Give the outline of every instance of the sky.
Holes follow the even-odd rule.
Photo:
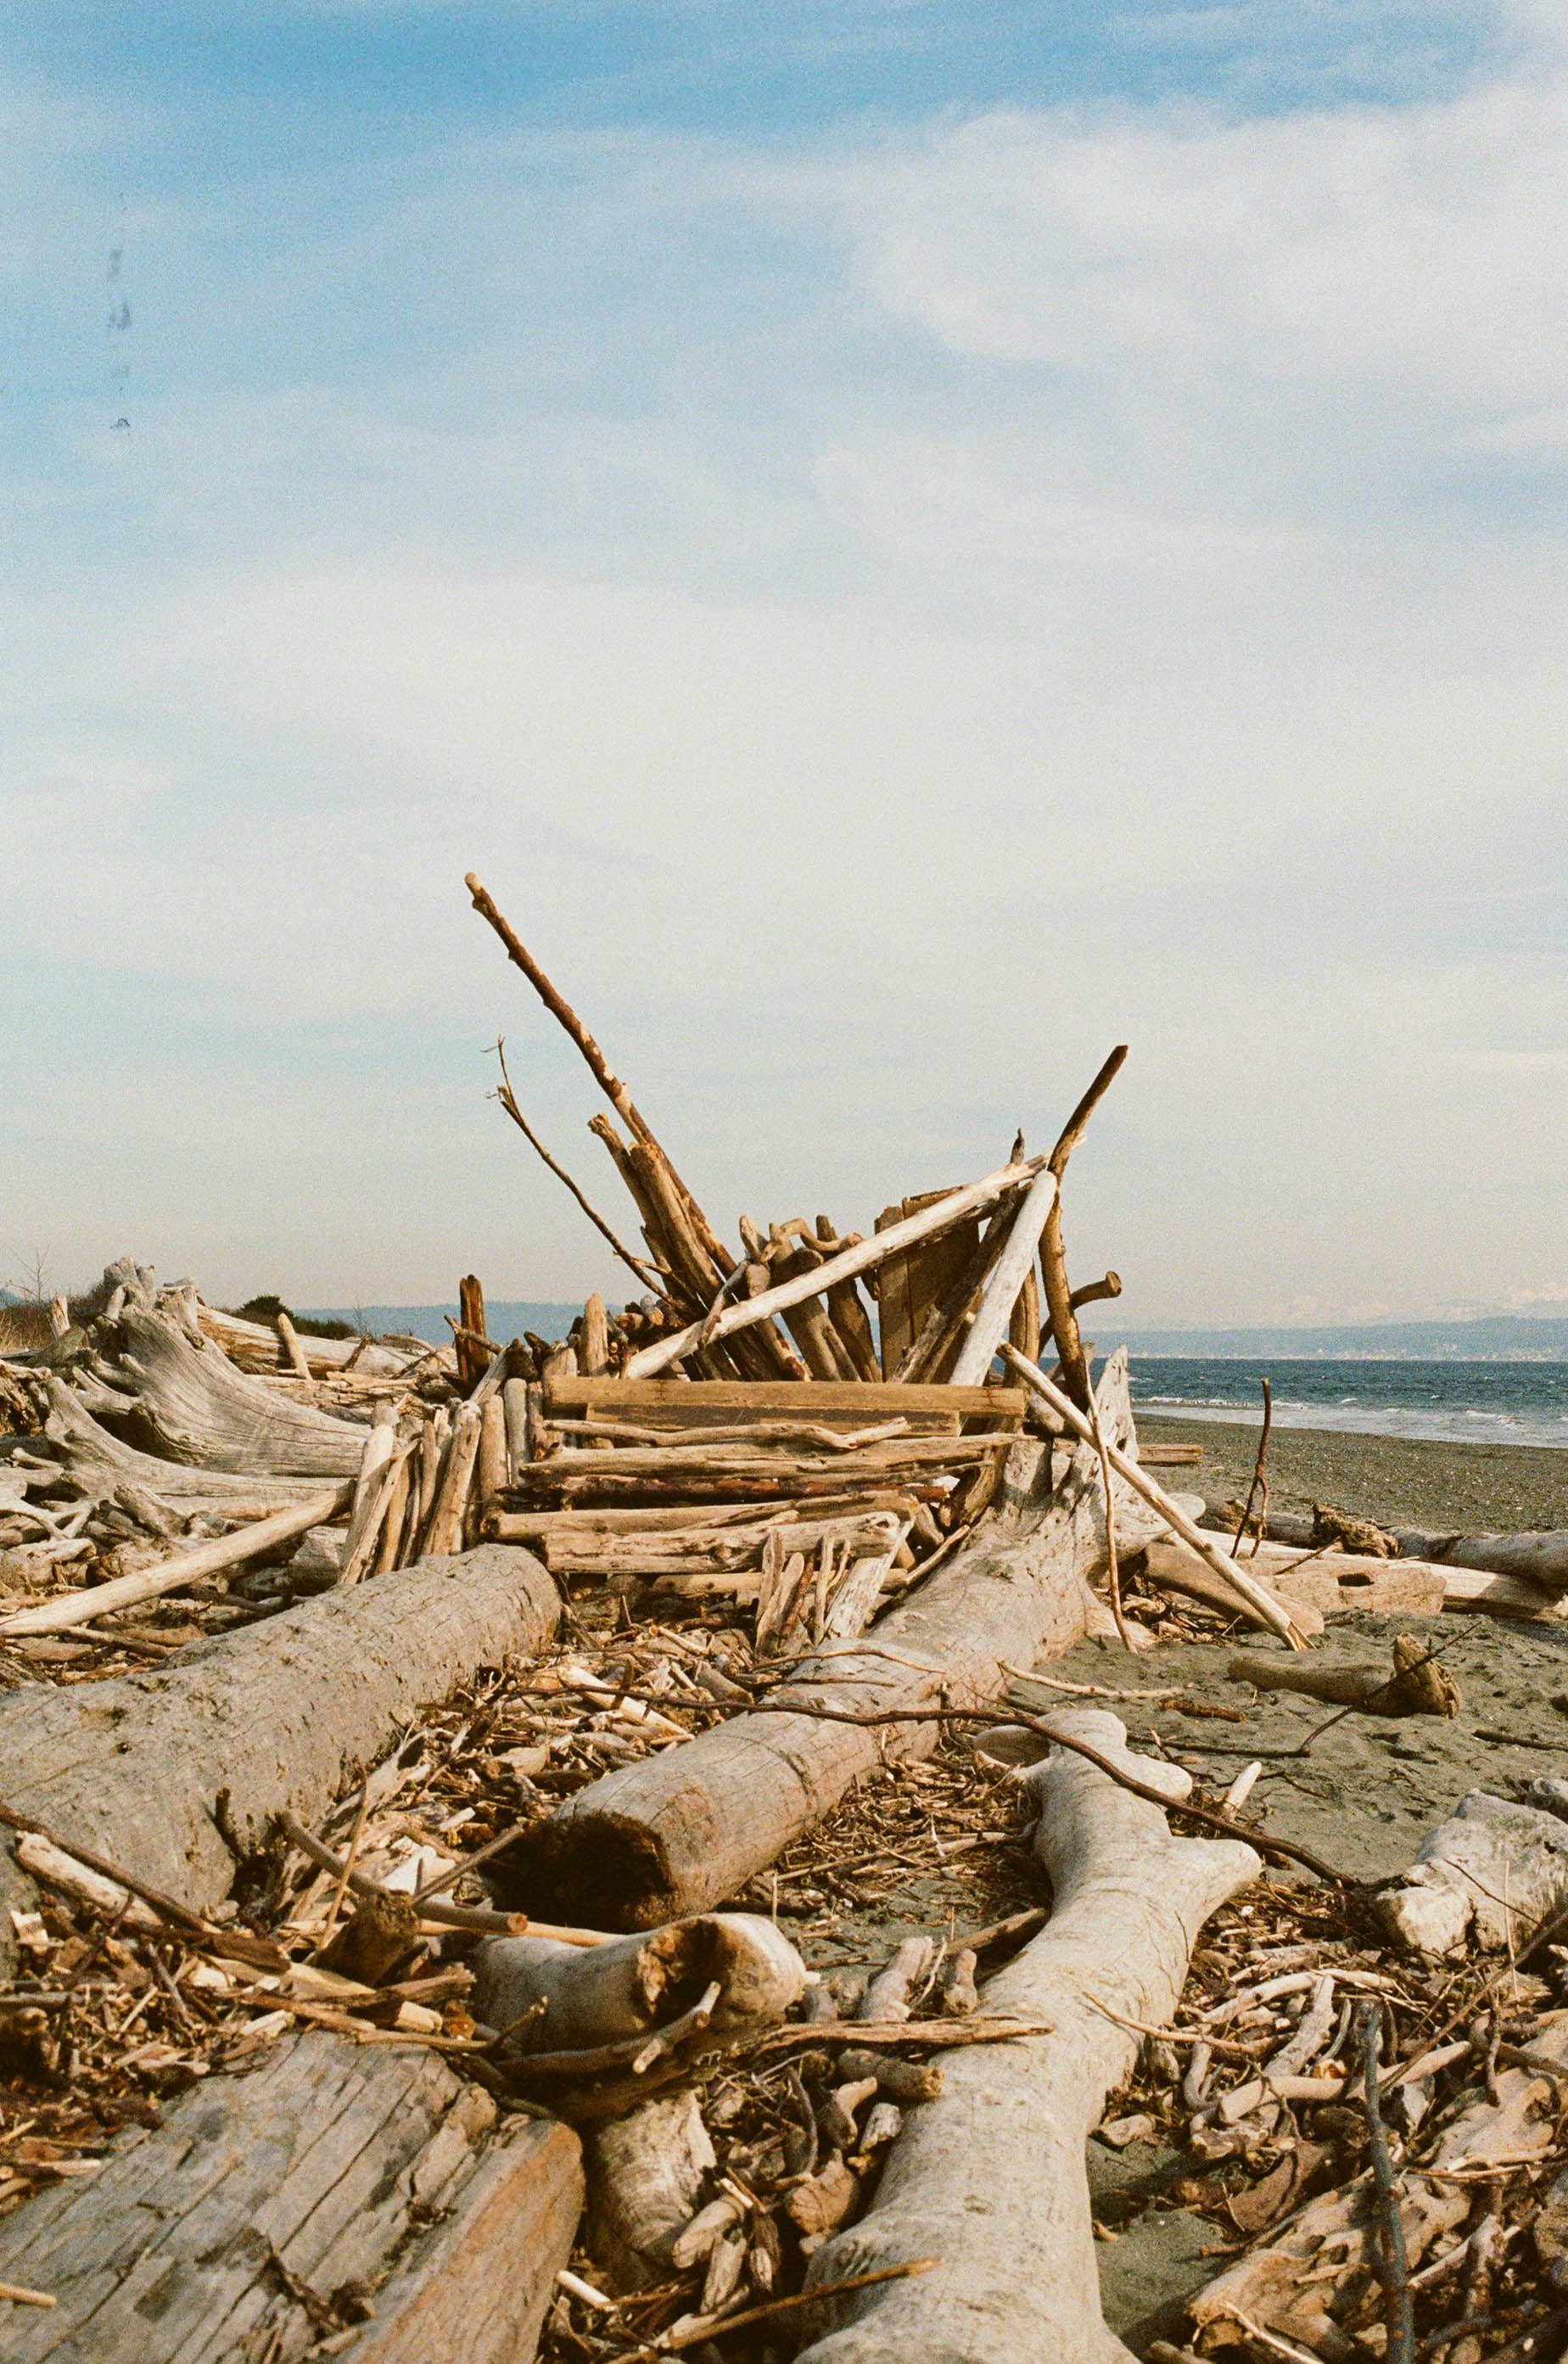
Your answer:
[[[1567,1302],[1568,915],[1568,6],[1543,0],[958,7],[948,0],[29,0],[0,27],[0,1278],[77,1283],[128,1251],[228,1302],[274,1288],[299,1304],[447,1300],[465,1270],[507,1299],[626,1294],[596,1237],[491,1100],[498,1034],[528,1119],[619,1228],[634,1220],[587,1120],[601,1104],[584,1067],[467,906],[473,869],[593,1028],[720,1229],[801,1213],[866,1230],[885,1203],[999,1165],[1018,1127],[1043,1148],[1113,1043],[1130,1055],[1069,1172],[1063,1214],[1074,1273],[1121,1272],[1128,1326],[1399,1318]]]

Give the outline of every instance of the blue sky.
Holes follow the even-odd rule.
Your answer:
[[[888,1198],[985,1168],[1018,1125],[1043,1141],[1115,1039],[1133,1054],[1074,1169],[1071,1239],[1085,1267],[1122,1269],[1129,1321],[1323,1320],[1563,1299],[1566,493],[1568,489],[1568,13],[1540,6],[1129,7],[375,5],[30,6],[0,33],[0,819],[8,920],[0,942],[0,1280],[41,1247],[64,1279],[128,1249],[230,1296],[276,1285],[304,1301],[437,1298],[472,1266],[500,1294],[548,1299],[608,1281],[594,1240],[488,1104],[484,1046],[503,1028],[529,1114],[609,1204],[587,1083],[466,910],[462,873],[477,869],[606,1042],[720,1221],[824,1210],[863,1226]]]

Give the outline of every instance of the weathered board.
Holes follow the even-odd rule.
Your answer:
[[[218,2076],[182,2096],[155,2132],[135,2127],[117,2138],[98,2175],[44,2191],[0,2224],[0,2279],[52,2295],[54,2308],[7,2307],[4,2339],[8,2364],[293,2364],[327,2336],[373,2311],[347,2352],[367,2364],[527,2364],[559,2268],[568,2257],[584,2198],[578,2139],[562,2124],[528,2118],[500,2122],[495,2104],[428,2048],[366,2045],[315,2031],[278,2038],[250,2073]]]

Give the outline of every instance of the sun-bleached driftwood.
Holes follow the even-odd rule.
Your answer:
[[[922,1240],[929,1239],[992,1205],[1020,1184],[1032,1181],[1046,1164],[1043,1156],[1011,1164],[944,1197],[940,1201],[754,1298],[726,1306],[708,1328],[709,1339],[718,1342],[852,1279]],[[624,1369],[627,1379],[649,1378],[689,1355],[704,1338],[705,1324],[699,1321],[658,1341],[629,1357]]]
[[[919,2258],[940,2261],[920,2282],[892,2281],[820,2303],[802,2364],[905,2364],[915,2356],[960,2364],[1112,2364],[1129,2354],[1106,2329],[1101,2311],[1084,2148],[1109,2091],[1128,2075],[1141,2040],[1095,2002],[1129,2020],[1163,2025],[1181,1993],[1193,1945],[1207,1915],[1262,1868],[1259,1856],[1242,1842],[1173,1838],[1160,1807],[1132,1795],[1083,1758],[1059,1749],[1028,1776],[1029,1793],[1040,1811],[1034,1845],[1052,1884],[1053,1913],[1044,1931],[984,1988],[973,2029],[988,2016],[1046,2023],[1051,2032],[948,2054],[941,2095],[911,2114],[892,2150],[870,2213],[816,2252],[806,2285],[826,2285]],[[1192,1788],[1181,1767],[1131,1755],[1120,1719],[1097,1709],[1064,1709],[1050,1720],[1177,1801]]]
[[[1007,1336],[1014,1310],[1031,1275],[1042,1232],[1058,1199],[1058,1176],[1049,1169],[1036,1177],[1015,1215],[993,1272],[984,1286],[975,1315],[951,1374],[953,1384],[975,1385],[982,1384],[1004,1339]],[[1038,1308],[1035,1338],[1038,1348]]]
[[[1361,2175],[1350,2184],[1315,2198],[1250,2254],[1231,2264],[1187,2303],[1205,2353],[1250,2357],[1259,2351],[1237,2318],[1240,2316],[1315,2356],[1351,2351],[1344,2325],[1362,2325],[1382,2310],[1378,2271],[1379,2214],[1370,2176]],[[1400,2176],[1399,2213],[1411,2269],[1468,2215],[1478,2186],[1451,2179],[1459,2169],[1483,2170],[1492,2162],[1518,2165],[1551,2150],[1562,2095],[1551,2078],[1529,2068],[1507,2067],[1495,2073],[1496,2101],[1479,2091],[1443,2129],[1430,2164],[1436,2174],[1407,2169]],[[1539,2032],[1529,2047],[1560,2067],[1568,2067],[1568,2026],[1558,2024]]]
[[[363,1426],[336,1418],[237,1368],[219,1346],[192,1328],[167,1301],[159,1304],[141,1286],[128,1288],[117,1321],[101,1319],[91,1327],[93,1355],[74,1383],[96,1418],[119,1423],[129,1441],[158,1457],[248,1476],[347,1477],[357,1471],[364,1440]]]
[[[46,2292],[52,2309],[6,2309],[6,2364],[151,2364],[199,2356],[207,2364],[294,2363],[339,2325],[364,2322],[351,2353],[374,2364],[525,2364],[573,2240],[584,2195],[579,2141],[562,2124],[500,2115],[494,2102],[427,2048],[360,2046],[342,2036],[317,2033],[282,2035],[250,2075],[213,2077],[176,2100],[159,2129],[130,2128],[114,2141],[97,2175],[47,2189],[0,2224],[0,2280]]]
[[[1568,1826],[1554,1798],[1550,1805],[1514,1802],[1476,1790],[1464,1795],[1451,1815],[1426,1836],[1411,1866],[1377,1895],[1377,1914],[1393,1935],[1422,1953],[1453,1955],[1468,1947],[1495,1948],[1520,1944],[1533,1927],[1568,1905]]]
[[[40,1375],[32,1384],[45,1393],[47,1408],[42,1433],[26,1439],[26,1452],[50,1459],[81,1493],[112,1498],[121,1487],[131,1485],[157,1504],[185,1516],[207,1509],[230,1517],[249,1517],[306,1500],[320,1489],[320,1478],[245,1475],[161,1459],[120,1441],[93,1417],[79,1395],[56,1374]],[[28,1470],[28,1479],[36,1488],[45,1482],[46,1472]]]
[[[386,1345],[360,1337],[328,1338],[296,1333],[311,1377],[331,1377],[350,1365],[356,1373],[368,1377],[394,1377],[412,1368],[417,1363],[431,1359],[429,1351]],[[203,1334],[213,1340],[241,1370],[256,1373],[287,1372],[292,1366],[283,1338],[273,1327],[214,1308],[198,1299],[195,1317]],[[452,1364],[451,1348],[436,1349],[436,1358]]]
[[[524,2056],[590,2048],[651,2033],[688,2011],[716,1981],[720,1990],[704,2021],[704,2047],[778,2024],[805,1990],[807,1977],[799,1955],[776,1924],[750,1913],[696,1915],[651,1931],[615,1938],[591,1948],[559,1944],[534,1935],[485,1940],[473,1957],[475,2013],[491,2026],[512,2027],[538,2009],[540,2018],[529,2025]]]
[[[521,1909],[606,1927],[650,1927],[728,1899],[882,1761],[929,1755],[938,1736],[935,1725],[903,1722],[877,1729],[828,1722],[807,1712],[817,1705],[851,1712],[906,1711],[939,1698],[951,1705],[985,1704],[1001,1694],[1002,1665],[1060,1653],[1080,1638],[1101,1608],[1086,1585],[1104,1548],[1099,1464],[1094,1453],[1073,1453],[1053,1489],[1050,1444],[1026,1438],[1013,1444],[993,1509],[948,1564],[856,1642],[805,1662],[772,1710],[739,1715],[695,1740],[621,1768],[590,1784],[527,1834],[498,1876]],[[1099,1394],[1106,1433],[1124,1443],[1133,1439],[1124,1357],[1118,1355],[1101,1377]]]
[[[690,2091],[648,2102],[586,2130],[584,2137],[587,2183],[586,2236],[591,2255],[619,2292],[647,2287],[668,2271],[674,2243],[695,2214],[706,2178],[717,2162],[695,2094]]]
[[[1149,1582],[1160,1589],[1198,1600],[1262,1633],[1275,1630],[1272,1621],[1236,1593],[1232,1586],[1214,1574],[1207,1560],[1167,1533],[1150,1542],[1144,1548],[1144,1572]],[[1306,1639],[1311,1639],[1324,1632],[1324,1614],[1304,1588],[1270,1581],[1269,1589],[1275,1593],[1281,1608]]]
[[[338,1514],[348,1506],[351,1487],[345,1481],[215,1540],[181,1550],[139,1572],[46,1600],[0,1618],[0,1636],[39,1634],[66,1631],[119,1610],[173,1591],[198,1579],[245,1564]]]
[[[177,1664],[71,1690],[39,1687],[10,1696],[0,1722],[0,1800],[22,1815],[35,1815],[68,1845],[77,1840],[202,1912],[227,1897],[237,1868],[214,1818],[217,1791],[228,1790],[229,1825],[246,1848],[260,1848],[275,1817],[286,1810],[311,1823],[424,1705],[445,1697],[479,1667],[537,1653],[554,1633],[561,1605],[554,1585],[532,1554],[508,1546],[485,1546],[459,1559],[429,1560],[349,1591],[330,1591],[241,1632],[184,1651]],[[27,1906],[31,1898],[6,1849],[0,1846],[0,1970],[12,1940],[6,1903]]]
[[[1227,1680],[1250,1683],[1260,1691],[1289,1691],[1328,1703],[1396,1719],[1422,1713],[1452,1717],[1460,1702],[1458,1689],[1425,1643],[1402,1634],[1396,1640],[1393,1667],[1304,1665],[1247,1653],[1232,1656],[1226,1667]]]
[[[1568,1530],[1472,1535],[1434,1533],[1424,1530],[1396,1529],[1401,1560],[1409,1558],[1446,1567],[1485,1571],[1530,1585],[1552,1600],[1568,1593]]]
[[[1277,1600],[1221,1551],[1214,1538],[1198,1528],[1162,1487],[1107,1439],[1106,1447],[1112,1468],[1210,1568],[1263,1618],[1268,1626],[1295,1649],[1303,1646],[1303,1638]],[[1081,1411],[1047,1376],[1009,1344],[1002,1346],[1003,1358],[1018,1377],[1037,1392],[1071,1431],[1087,1444],[1095,1441],[1093,1428]]]

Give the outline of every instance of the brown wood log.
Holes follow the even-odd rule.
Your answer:
[[[1051,1334],[1054,1338],[1067,1394],[1081,1410],[1088,1406],[1089,1375],[1066,1267],[1060,1189],[1044,1227],[1040,1246],[1040,1265]],[[1060,1182],[1073,1150],[1080,1143],[1093,1111],[1125,1061],[1128,1050],[1124,1044],[1112,1052],[1068,1121],[1051,1155],[1050,1169]]]
[[[587,1377],[606,1375],[609,1365],[609,1331],[607,1309],[603,1296],[595,1291],[585,1299],[581,1358],[581,1367]]]
[[[1059,1749],[1029,1778],[1040,1815],[1034,1845],[1051,1883],[1053,1904],[1050,1924],[984,1990],[972,2029],[988,2016],[1045,2024],[1050,2033],[956,2050],[944,2058],[942,2094],[910,2115],[891,2152],[872,2209],[855,2226],[832,2237],[810,2261],[806,2286],[828,2286],[919,2258],[940,2261],[918,2282],[890,2280],[820,2303],[802,2364],[901,2364],[939,2356],[948,2364],[1108,2364],[1129,2356],[1103,2322],[1084,2149],[1109,2092],[1131,2069],[1141,2038],[1094,2006],[1096,1997],[1124,2017],[1163,2025],[1180,1996],[1194,1941],[1209,1913],[1262,1868],[1258,1855],[1242,1842],[1173,1838],[1161,1808],[1127,1791],[1086,1761]],[[1074,1708],[1051,1720],[1177,1800],[1193,1786],[1182,1768],[1130,1755],[1120,1720],[1103,1712]]]
[[[555,1632],[560,1597],[541,1564],[528,1551],[495,1544],[456,1559],[430,1560],[346,1592],[332,1590],[248,1629],[185,1652],[178,1664],[68,1690],[43,1687],[11,1694],[0,1721],[0,1801],[108,1857],[204,1912],[228,1896],[237,1867],[213,1820],[217,1792],[228,1790],[232,1826],[247,1847],[259,1848],[282,1811],[313,1823],[427,1703],[443,1699],[479,1667],[537,1653]],[[6,1903],[29,1904],[29,1890],[0,1849],[0,1971],[12,1940]]]
[[[881,1381],[882,1374],[872,1322],[855,1283],[851,1280],[828,1290],[828,1301],[835,1330],[851,1361],[853,1377],[868,1382]],[[829,1218],[819,1213],[815,1221],[818,1242],[846,1246],[855,1243],[852,1239],[839,1241]]]
[[[652,1379],[550,1380],[545,1385],[544,1406],[546,1417],[584,1419],[603,1413],[636,1423],[676,1430],[762,1420],[808,1421],[839,1428],[869,1427],[897,1417],[906,1422],[912,1433],[955,1433],[960,1422],[972,1419],[1020,1420],[1028,1406],[1027,1392],[1013,1385],[1001,1388],[812,1382],[806,1391],[786,1382],[748,1384]]]
[[[507,1892],[522,1910],[608,1927],[646,1928],[729,1899],[883,1759],[929,1755],[938,1727],[909,1723],[873,1729],[788,1711],[788,1701],[861,1712],[909,1709],[939,1696],[952,1705],[986,1703],[1001,1694],[1004,1661],[1018,1665],[1067,1648],[1084,1633],[1090,1599],[1085,1581],[1102,1548],[1098,1456],[1076,1452],[1053,1491],[1050,1445],[1029,1438],[1013,1443],[996,1506],[942,1570],[881,1619],[861,1644],[803,1666],[774,1711],[754,1712],[594,1782],[529,1832],[508,1858]],[[1126,1442],[1133,1433],[1124,1358],[1115,1358],[1101,1381],[1102,1416],[1107,1433]]]
[[[1038,1360],[1042,1336],[1041,1305],[1040,1287],[1035,1270],[1031,1268],[1026,1276],[1023,1288],[1014,1308],[1008,1330],[1008,1339],[1029,1360]],[[1148,1460],[1146,1452],[1141,1457]]]
[[[477,1275],[462,1276],[459,1289],[459,1321],[461,1325],[456,1337],[459,1385],[470,1388],[483,1377],[491,1358],[480,1342],[487,1336],[483,1288]]]
[[[313,2351],[331,2326],[363,2319],[350,2288],[374,2308],[352,2351],[379,2364],[525,2364],[573,2240],[584,2196],[579,2141],[559,2122],[500,2117],[494,2102],[427,2048],[359,2046],[346,2036],[315,2033],[283,2035],[250,2075],[212,2077],[173,2102],[161,2129],[131,2129],[116,2138],[97,2176],[48,2189],[0,2224],[0,2279],[44,2289],[56,2302],[50,2310],[6,2309],[6,2364],[169,2364],[196,2354],[212,2364],[248,2364],[263,2355],[283,2364]]]
[[[973,1218],[933,1239],[916,1243],[906,1252],[889,1256],[879,1269],[877,1287],[882,1370],[888,1380],[899,1377],[934,1308],[944,1302],[977,1253],[978,1221]],[[879,1234],[940,1202],[944,1192],[929,1192],[913,1196],[884,1210],[874,1227]]]

